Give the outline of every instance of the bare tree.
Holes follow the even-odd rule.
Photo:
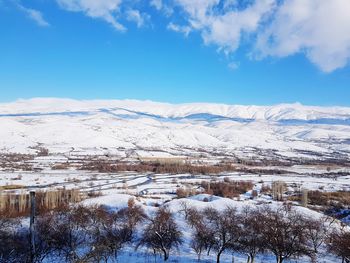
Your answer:
[[[62,234],[60,232],[61,228],[59,222],[57,222],[56,214],[51,212],[40,216],[37,219],[36,225],[40,227],[36,227],[35,240],[35,248],[36,248],[34,256],[35,262],[42,262],[46,257],[53,256],[59,250],[59,245],[57,241],[61,239],[60,235]]]
[[[308,190],[306,189],[302,189],[301,194],[301,204],[303,207],[307,207],[308,203]]]
[[[180,201],[180,205],[181,209],[180,212],[182,212],[184,214],[185,220],[188,220],[188,218],[190,214],[193,210],[194,209],[190,206],[188,204],[186,201]]]
[[[210,241],[209,250],[212,249],[216,252],[216,262],[219,263],[221,255],[224,251],[229,249],[233,250],[236,249],[237,242],[239,237],[238,216],[236,209],[231,207],[228,207],[221,212],[220,212],[212,208],[208,208],[203,211],[203,215],[208,229],[208,233],[210,233],[211,237]]]
[[[206,232],[204,228],[203,231],[201,231],[197,229],[195,229],[193,235],[192,234],[192,239],[190,245],[197,255],[198,262],[199,261],[200,261],[202,253],[204,250],[208,249],[208,243],[209,245],[207,232]]]
[[[274,200],[282,201],[283,199],[283,195],[286,189],[286,186],[285,182],[281,181],[274,181],[272,184],[272,193]]]
[[[238,250],[239,230],[239,217],[236,209],[229,207],[221,211],[209,207],[202,211],[200,211],[193,209],[189,209],[188,218],[187,222],[194,230],[192,238],[191,246],[197,254],[199,260],[203,250],[207,250],[208,256],[212,250],[216,251],[216,262],[219,263],[222,253],[227,250]]]
[[[136,204],[134,199],[130,198],[128,201],[128,207],[119,211],[117,214],[119,215],[117,216],[124,218],[124,221],[126,225],[125,227],[128,227],[132,233],[139,222],[143,221],[146,217],[146,215],[144,211],[141,206],[137,205]]]
[[[208,255],[209,255],[211,247],[212,247],[214,243],[214,239],[213,230],[207,225],[205,220],[204,213],[201,212],[193,208],[188,208],[187,211],[187,222],[193,229],[193,231],[191,243],[191,248],[196,252],[198,260],[199,261],[201,257],[202,252],[206,250],[207,250]]]
[[[92,235],[94,241],[91,247],[94,247],[93,254],[96,260],[103,258],[107,261],[108,257],[112,257],[117,258],[117,254],[122,248],[125,244],[130,243],[134,240],[134,234],[136,230],[137,225],[146,218],[146,216],[142,208],[135,203],[134,199],[129,199],[128,203],[128,207],[119,211],[115,213],[110,214],[107,218],[103,217],[99,220],[100,224],[99,228],[94,224],[95,231]]]
[[[342,259],[342,263],[349,263],[350,261],[350,232],[349,230],[344,228],[344,229],[333,231],[330,237],[330,239],[328,245],[328,250],[336,255]]]
[[[305,230],[305,225],[302,216],[294,211],[287,211],[283,208],[279,208],[278,210],[272,210],[265,207],[263,212],[261,212],[261,217],[263,240],[265,247],[275,255],[277,263],[281,263],[285,260],[295,256],[307,255],[308,251],[306,243]]]
[[[11,218],[7,214],[1,213],[0,214],[0,263],[16,263],[27,262],[29,255],[29,241],[28,236],[29,234],[27,230],[21,229],[21,225],[19,220]]]
[[[305,226],[304,231],[306,237],[310,252],[309,251],[310,257],[312,262],[315,263],[317,262],[317,256],[319,252],[320,247],[325,244],[326,240],[329,236],[334,219],[330,218],[326,216],[323,216],[323,217],[319,219],[309,218],[305,218],[304,221]]]
[[[154,217],[149,219],[150,222],[143,231],[142,236],[137,245],[137,247],[144,246],[153,249],[154,253],[159,253],[163,254],[164,261],[168,260],[170,252],[174,247],[178,247],[182,242],[182,234],[179,230],[173,215],[167,208],[161,207],[156,213]]]
[[[86,230],[88,226],[88,222],[91,218],[91,214],[89,209],[80,205],[80,206],[73,208],[67,207],[69,206],[59,208],[51,214],[48,214],[38,221],[41,227],[37,229],[41,229],[44,225],[46,229],[41,230],[39,239],[43,242],[42,247],[46,243],[57,255],[64,258],[66,262],[77,262],[84,257],[85,253],[81,252],[86,246],[88,238]]]
[[[240,215],[239,225],[240,227],[239,232],[238,247],[238,251],[248,255],[247,263],[254,263],[256,255],[260,252],[264,250],[264,237],[262,233],[261,215],[258,209],[252,209],[248,207],[244,209]]]

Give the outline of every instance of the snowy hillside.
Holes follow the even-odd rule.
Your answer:
[[[330,158],[340,157],[348,159],[350,155],[350,108],[338,107],[313,107],[296,104],[284,104],[273,106],[243,106],[199,103],[193,104],[170,104],[145,101],[124,100],[104,101],[100,100],[88,101],[79,101],[67,99],[40,98],[0,104],[0,152],[34,152],[36,147],[46,147],[52,152],[63,153],[71,152],[113,154],[137,156],[179,156],[201,154],[226,156],[269,155],[289,157]]]
[[[169,215],[180,231],[182,240],[178,250],[172,249],[169,262],[197,262],[198,252],[193,246],[197,229],[188,219],[191,211],[198,210],[200,232],[220,233],[213,242],[210,238],[200,250],[201,262],[212,262],[220,254],[222,262],[247,262],[247,255],[241,248],[245,241],[235,240],[231,249],[219,252],[214,243],[220,241],[221,230],[202,228],[212,222],[226,222],[230,217],[242,232],[234,232],[234,236],[247,236],[248,222],[258,219],[260,230],[253,229],[253,240],[260,239],[256,262],[276,262],[272,249],[262,244],[270,237],[271,211],[283,211],[277,219],[289,222],[306,222],[302,224],[284,224],[287,228],[277,233],[298,233],[303,229],[303,237],[292,246],[302,245],[304,254],[296,253],[284,262],[310,263],[309,255],[319,263],[338,262],[337,254],[328,253],[328,234],[335,229],[340,229],[340,221],[350,223],[349,195],[350,183],[350,108],[330,107],[310,107],[297,104],[287,104],[272,106],[241,106],[213,104],[182,104],[176,105],[146,101],[79,101],[64,99],[33,99],[0,104],[0,212],[7,211],[18,216],[29,212],[29,191],[36,191],[46,201],[36,203],[48,205],[43,211],[50,211],[63,203],[94,205],[89,210],[101,204],[112,213],[136,203],[145,213],[142,221],[135,230],[135,237],[111,257],[111,263],[118,254],[118,262],[163,262],[152,249],[145,247],[135,250],[145,230],[162,208],[166,208]],[[82,259],[94,239],[85,232],[92,227],[99,227],[99,221],[93,220],[74,233],[88,238],[80,243],[79,252]],[[313,244],[306,225],[319,234],[317,253],[309,249]],[[47,255],[43,262],[62,262],[60,253]],[[60,212],[57,224],[70,225],[64,222]],[[93,236],[106,230],[109,224],[103,224],[103,231],[93,232]],[[100,215],[94,209],[86,215]],[[288,234],[283,243],[295,238]],[[109,222],[109,214],[103,214],[102,218]],[[204,216],[210,212],[215,216],[211,219]],[[94,242],[91,251],[98,251]],[[36,218],[46,218],[44,212]],[[35,229],[45,228],[39,223]],[[29,153],[33,155],[24,155],[11,153]],[[22,225],[16,228],[24,233]],[[238,211],[238,215],[225,212]],[[323,214],[336,217],[338,221]],[[29,225],[24,218],[24,226]],[[116,222],[125,216],[119,216]]]

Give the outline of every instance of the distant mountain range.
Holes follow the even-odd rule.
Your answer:
[[[271,106],[247,106],[201,103],[173,104],[131,100],[104,100],[81,101],[68,99],[46,98],[37,98],[0,104],[0,152],[19,152],[32,153],[39,147],[44,147],[55,153],[98,154],[114,154],[126,157],[153,156],[188,156],[197,155],[230,157],[234,156],[267,157],[271,155],[283,158],[350,158],[350,108],[342,107],[330,107],[304,106],[300,104],[283,104]]]

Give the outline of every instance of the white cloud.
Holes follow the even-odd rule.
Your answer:
[[[150,16],[147,14],[143,13],[141,14],[138,10],[132,9],[131,9],[126,12],[126,16],[127,20],[131,21],[136,23],[139,28],[144,26],[150,20]]]
[[[256,46],[256,54],[261,58],[268,56],[284,57],[298,53],[304,52],[309,60],[315,64],[324,72],[330,72],[342,67],[346,66],[350,59],[350,0],[288,0],[281,5],[274,16],[272,22],[263,32],[259,33],[258,40]]]
[[[173,1],[174,0],[169,1],[159,0],[152,0],[149,2],[150,6],[154,7],[156,10],[160,12],[167,17],[170,17],[174,12],[174,11],[171,5],[171,1]]]
[[[150,5],[154,7],[158,10],[160,10],[164,7],[163,6],[162,0],[151,0],[150,3]]]
[[[274,8],[275,0],[262,0],[256,1],[242,9],[234,8],[227,8],[233,6],[237,3],[231,0],[227,1],[224,9],[219,10],[218,5],[220,4],[220,0],[177,0],[177,4],[181,6],[188,15],[187,20],[193,30],[198,30],[201,34],[203,39],[206,44],[214,44],[227,54],[235,51],[239,47],[241,40],[243,34],[250,34],[256,32],[265,16]]]
[[[261,59],[271,56],[280,58],[300,53],[304,55],[324,72],[330,72],[348,65],[350,60],[350,0],[215,0],[151,0],[147,2],[162,14],[169,18],[167,29],[187,35],[195,31],[199,32],[205,44],[215,46],[228,57],[245,43],[247,48],[254,46],[250,53],[252,58]],[[60,7],[68,11],[81,12],[90,17],[101,19],[107,22],[119,31],[126,31],[125,26],[118,22],[122,19],[136,23],[139,28],[150,22],[150,16],[138,8],[140,0],[56,0]],[[20,6],[23,11],[40,26],[50,26],[40,11]],[[170,21],[177,21],[176,24]]]
[[[350,62],[350,0],[251,0],[242,5],[242,1],[232,0],[173,0],[184,12],[184,26],[169,24],[168,28],[178,32],[183,32],[182,28],[188,27],[193,31],[199,31],[206,44],[216,45],[218,49],[228,55],[234,52],[241,46],[243,41],[250,46],[255,47],[251,54],[256,58],[261,59],[268,56],[283,57],[299,53],[303,53],[312,62],[325,72],[331,72],[339,68],[345,67]]]
[[[25,7],[19,4],[18,3],[18,8],[22,11],[31,19],[38,25],[43,27],[47,27],[51,25],[44,19],[43,14],[39,11],[34,9],[28,8]]]
[[[229,63],[228,66],[230,70],[234,71],[238,69],[240,64],[239,62],[235,62],[233,61]]]
[[[94,18],[99,18],[104,20],[113,26],[116,30],[120,31],[124,31],[127,29],[117,21],[117,17],[122,0],[63,0],[56,0],[60,7],[66,10],[76,12],[84,12],[88,16]]]
[[[167,27],[167,29],[177,32],[182,33],[187,37],[191,31],[192,30],[190,26],[182,26],[175,24],[171,22],[170,22]]]
[[[224,9],[227,9],[232,7],[236,7],[238,3],[237,0],[226,0],[223,5]]]

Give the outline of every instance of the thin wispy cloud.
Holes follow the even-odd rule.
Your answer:
[[[123,0],[98,0],[100,1],[92,0],[56,0],[60,7],[65,10],[75,12],[82,12],[88,16],[92,18],[96,18],[101,19],[107,22],[114,28],[119,31],[126,31],[126,27],[120,23],[117,19],[120,13],[120,6]]]
[[[27,17],[34,21],[37,25],[42,27],[46,27],[50,26],[49,22],[46,21],[43,15],[40,11],[30,8],[24,7],[23,5],[19,4],[17,4],[18,8],[23,12],[25,13]]]
[[[187,37],[190,33],[192,29],[190,26],[184,26],[178,25],[172,22],[170,22],[167,27],[167,29],[172,31],[182,33]]]
[[[161,10],[163,6],[162,0],[151,0],[150,3],[150,5],[156,8],[157,10]]]
[[[131,9],[126,11],[126,18],[128,21],[132,21],[132,22],[136,23],[137,27],[140,28],[144,26],[149,22],[150,18],[150,16],[149,15],[145,13],[141,13],[139,10]]]
[[[228,68],[232,71],[234,71],[238,69],[239,67],[239,62],[231,61],[233,62],[231,62],[228,64]]]

